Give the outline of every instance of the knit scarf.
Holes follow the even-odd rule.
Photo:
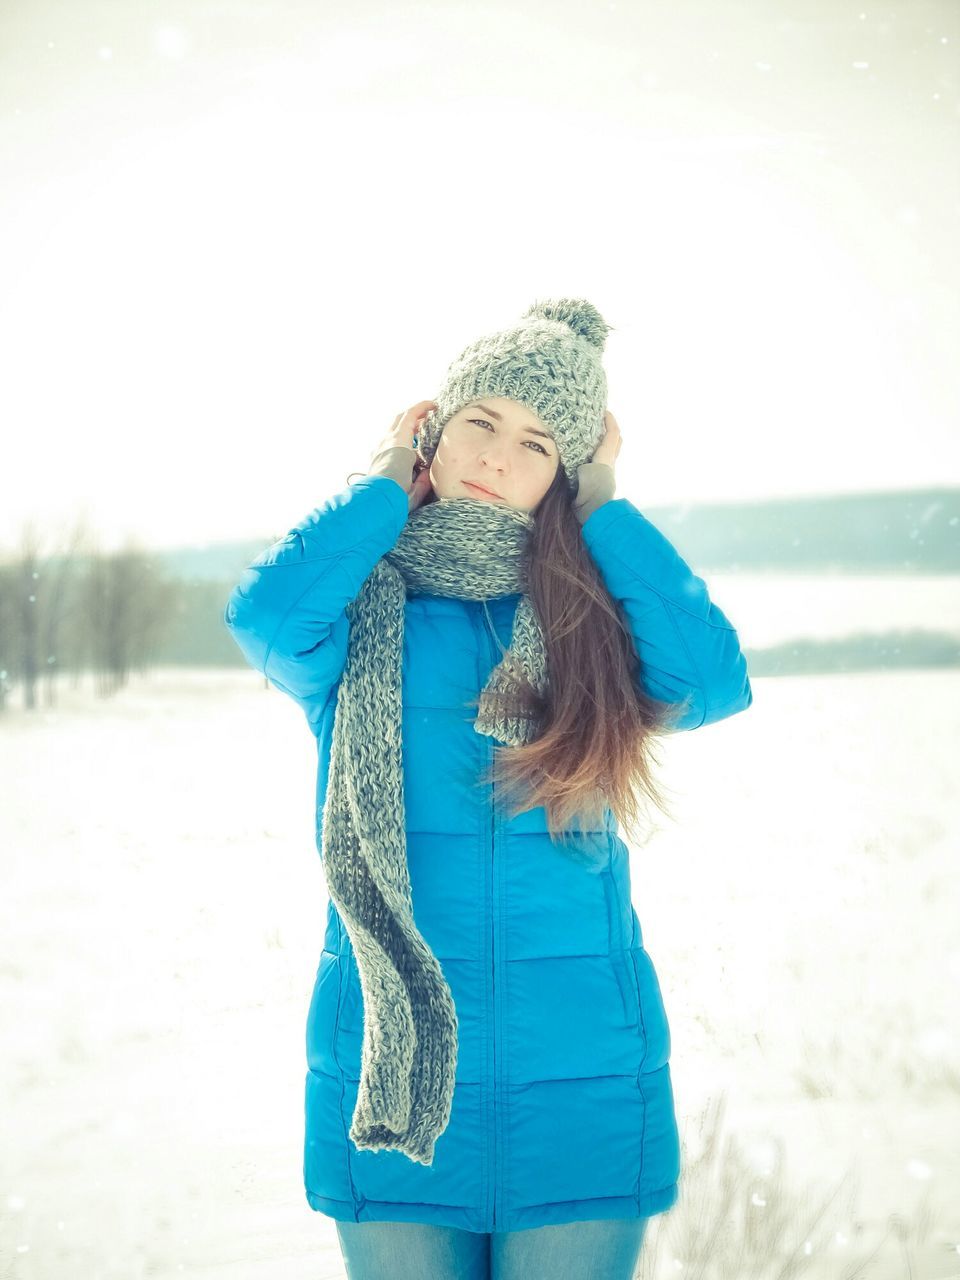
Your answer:
[[[416,926],[407,861],[401,739],[403,634],[407,591],[476,600],[513,594],[526,588],[526,552],[534,517],[507,505],[480,500],[440,498],[412,511],[393,549],[379,560],[346,611],[350,624],[347,657],[338,692],[323,820],[323,864],[328,891],[351,939],[363,994],[364,1022],[359,1088],[349,1136],[359,1150],[396,1150],[422,1165],[432,1165],[436,1138],[446,1129],[452,1108],[458,1047],[458,1021],[451,991],[438,962]],[[526,593],[517,606],[512,642],[480,693],[474,730],[512,746],[531,741],[539,729],[524,699],[524,690],[546,691],[544,633]]]

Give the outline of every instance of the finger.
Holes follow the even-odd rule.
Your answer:
[[[428,400],[423,400],[411,406],[404,412],[415,417],[420,417],[424,416],[433,408],[437,407],[436,401]]]
[[[422,401],[407,409],[403,415],[399,428],[395,423],[395,430],[405,437],[409,437],[412,445],[412,437],[417,434],[421,422],[430,411],[431,407],[435,407],[435,402],[429,401]]]

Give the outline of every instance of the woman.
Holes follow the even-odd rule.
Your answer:
[[[562,299],[533,304],[517,325],[468,346],[450,366],[440,394],[399,414],[364,476],[314,511],[246,569],[227,606],[225,621],[250,663],[302,707],[318,742],[317,841],[329,895],[325,938],[307,1018],[304,1177],[308,1205],[335,1220],[349,1277],[618,1279],[632,1276],[647,1221],[677,1201],[680,1153],[669,1067],[670,1037],[659,985],[631,900],[628,851],[619,829],[638,830],[638,791],[664,808],[649,765],[656,735],[715,722],[750,706],[752,693],[736,631],[668,540],[625,498],[615,499],[613,466],[621,444],[600,359],[610,327],[586,300]]]

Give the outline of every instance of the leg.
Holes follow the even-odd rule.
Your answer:
[[[489,1280],[489,1236],[451,1227],[400,1221],[354,1223],[337,1221],[336,1225],[348,1280]]]
[[[510,1232],[496,1232],[491,1235],[491,1280],[632,1280],[638,1262],[648,1218],[588,1221],[546,1226]]]

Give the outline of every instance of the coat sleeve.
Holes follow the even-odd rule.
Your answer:
[[[331,691],[341,675],[346,661],[349,631],[345,608],[357,595],[379,559],[394,546],[408,517],[408,496],[400,482],[387,475],[369,473],[313,511],[249,565],[230,595],[222,618],[250,665],[303,707],[314,729]]]
[[[677,717],[672,730],[693,729],[724,719],[750,707],[752,692],[745,659],[736,630],[718,606],[711,601],[705,581],[692,571],[669,540],[626,498],[608,500],[594,510],[582,525],[581,535],[611,596],[619,603],[640,660],[639,680],[644,691],[655,698],[675,705]]]

